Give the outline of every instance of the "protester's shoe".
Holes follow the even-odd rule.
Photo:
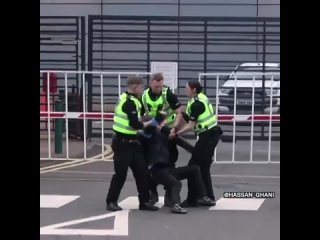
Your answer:
[[[178,204],[173,204],[171,211],[171,212],[179,214],[186,214],[187,212],[187,210],[183,208]]]

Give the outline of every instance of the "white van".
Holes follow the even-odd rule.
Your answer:
[[[280,63],[266,63],[263,70],[263,63],[242,63],[236,67],[220,88],[218,95],[219,102],[218,109],[219,113],[233,114],[234,110],[235,73],[237,75],[236,114],[251,114],[252,110],[253,79],[253,74],[255,74],[254,93],[255,91],[254,102],[254,112],[259,114],[270,113],[271,81],[272,83],[272,113],[280,113]],[[264,76],[265,84],[265,93],[263,94],[263,78],[262,73],[263,71],[269,74]],[[264,95],[264,105],[263,102],[263,97]]]

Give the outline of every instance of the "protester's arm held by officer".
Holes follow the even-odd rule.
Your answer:
[[[167,91],[167,101],[170,107],[174,110],[176,114],[176,118],[174,124],[174,128],[176,128],[181,122],[182,116],[181,114],[184,109],[182,105],[180,103],[178,99],[177,95],[175,95],[169,88]]]
[[[205,107],[203,103],[199,101],[196,100],[191,106],[191,111],[190,115],[187,120],[188,120],[188,124],[184,126],[181,130],[177,131],[176,134],[181,134],[186,132],[191,131],[193,130],[195,125],[197,121],[199,116],[205,111]]]
[[[193,147],[194,146],[189,143],[189,142],[185,140],[181,137],[177,137],[176,140],[176,144],[184,149],[190,153],[192,153]],[[158,127],[161,133],[168,137],[169,137],[172,131],[171,131],[172,129],[167,126],[162,126],[164,127]]]
[[[134,129],[136,130],[140,130],[146,127],[151,125],[158,124],[159,121],[160,123],[161,118],[158,118],[156,117],[146,122],[143,122],[139,121],[138,116],[135,105],[133,101],[129,99],[124,104],[122,108],[123,112],[125,112],[128,116],[129,121],[129,125]]]

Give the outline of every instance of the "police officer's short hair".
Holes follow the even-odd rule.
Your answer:
[[[143,77],[139,76],[129,76],[127,82],[127,86],[129,87],[135,85],[142,85],[144,84],[144,80]]]
[[[161,73],[155,73],[151,76],[151,80],[154,81],[160,82],[161,81],[164,79],[163,76],[163,74]]]

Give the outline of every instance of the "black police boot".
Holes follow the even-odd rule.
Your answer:
[[[171,211],[171,212],[179,214],[186,214],[187,212],[187,210],[183,208],[178,204],[173,204]]]
[[[121,206],[120,208],[116,202],[110,202],[112,203],[108,203],[106,207],[106,210],[113,211],[121,211],[122,210]]]
[[[197,203],[202,206],[215,206],[216,204],[216,202],[208,197],[206,196],[203,197],[197,200]]]
[[[140,203],[139,206],[139,210],[154,211],[160,210],[159,209],[159,208],[148,202],[143,202],[145,203]]]

